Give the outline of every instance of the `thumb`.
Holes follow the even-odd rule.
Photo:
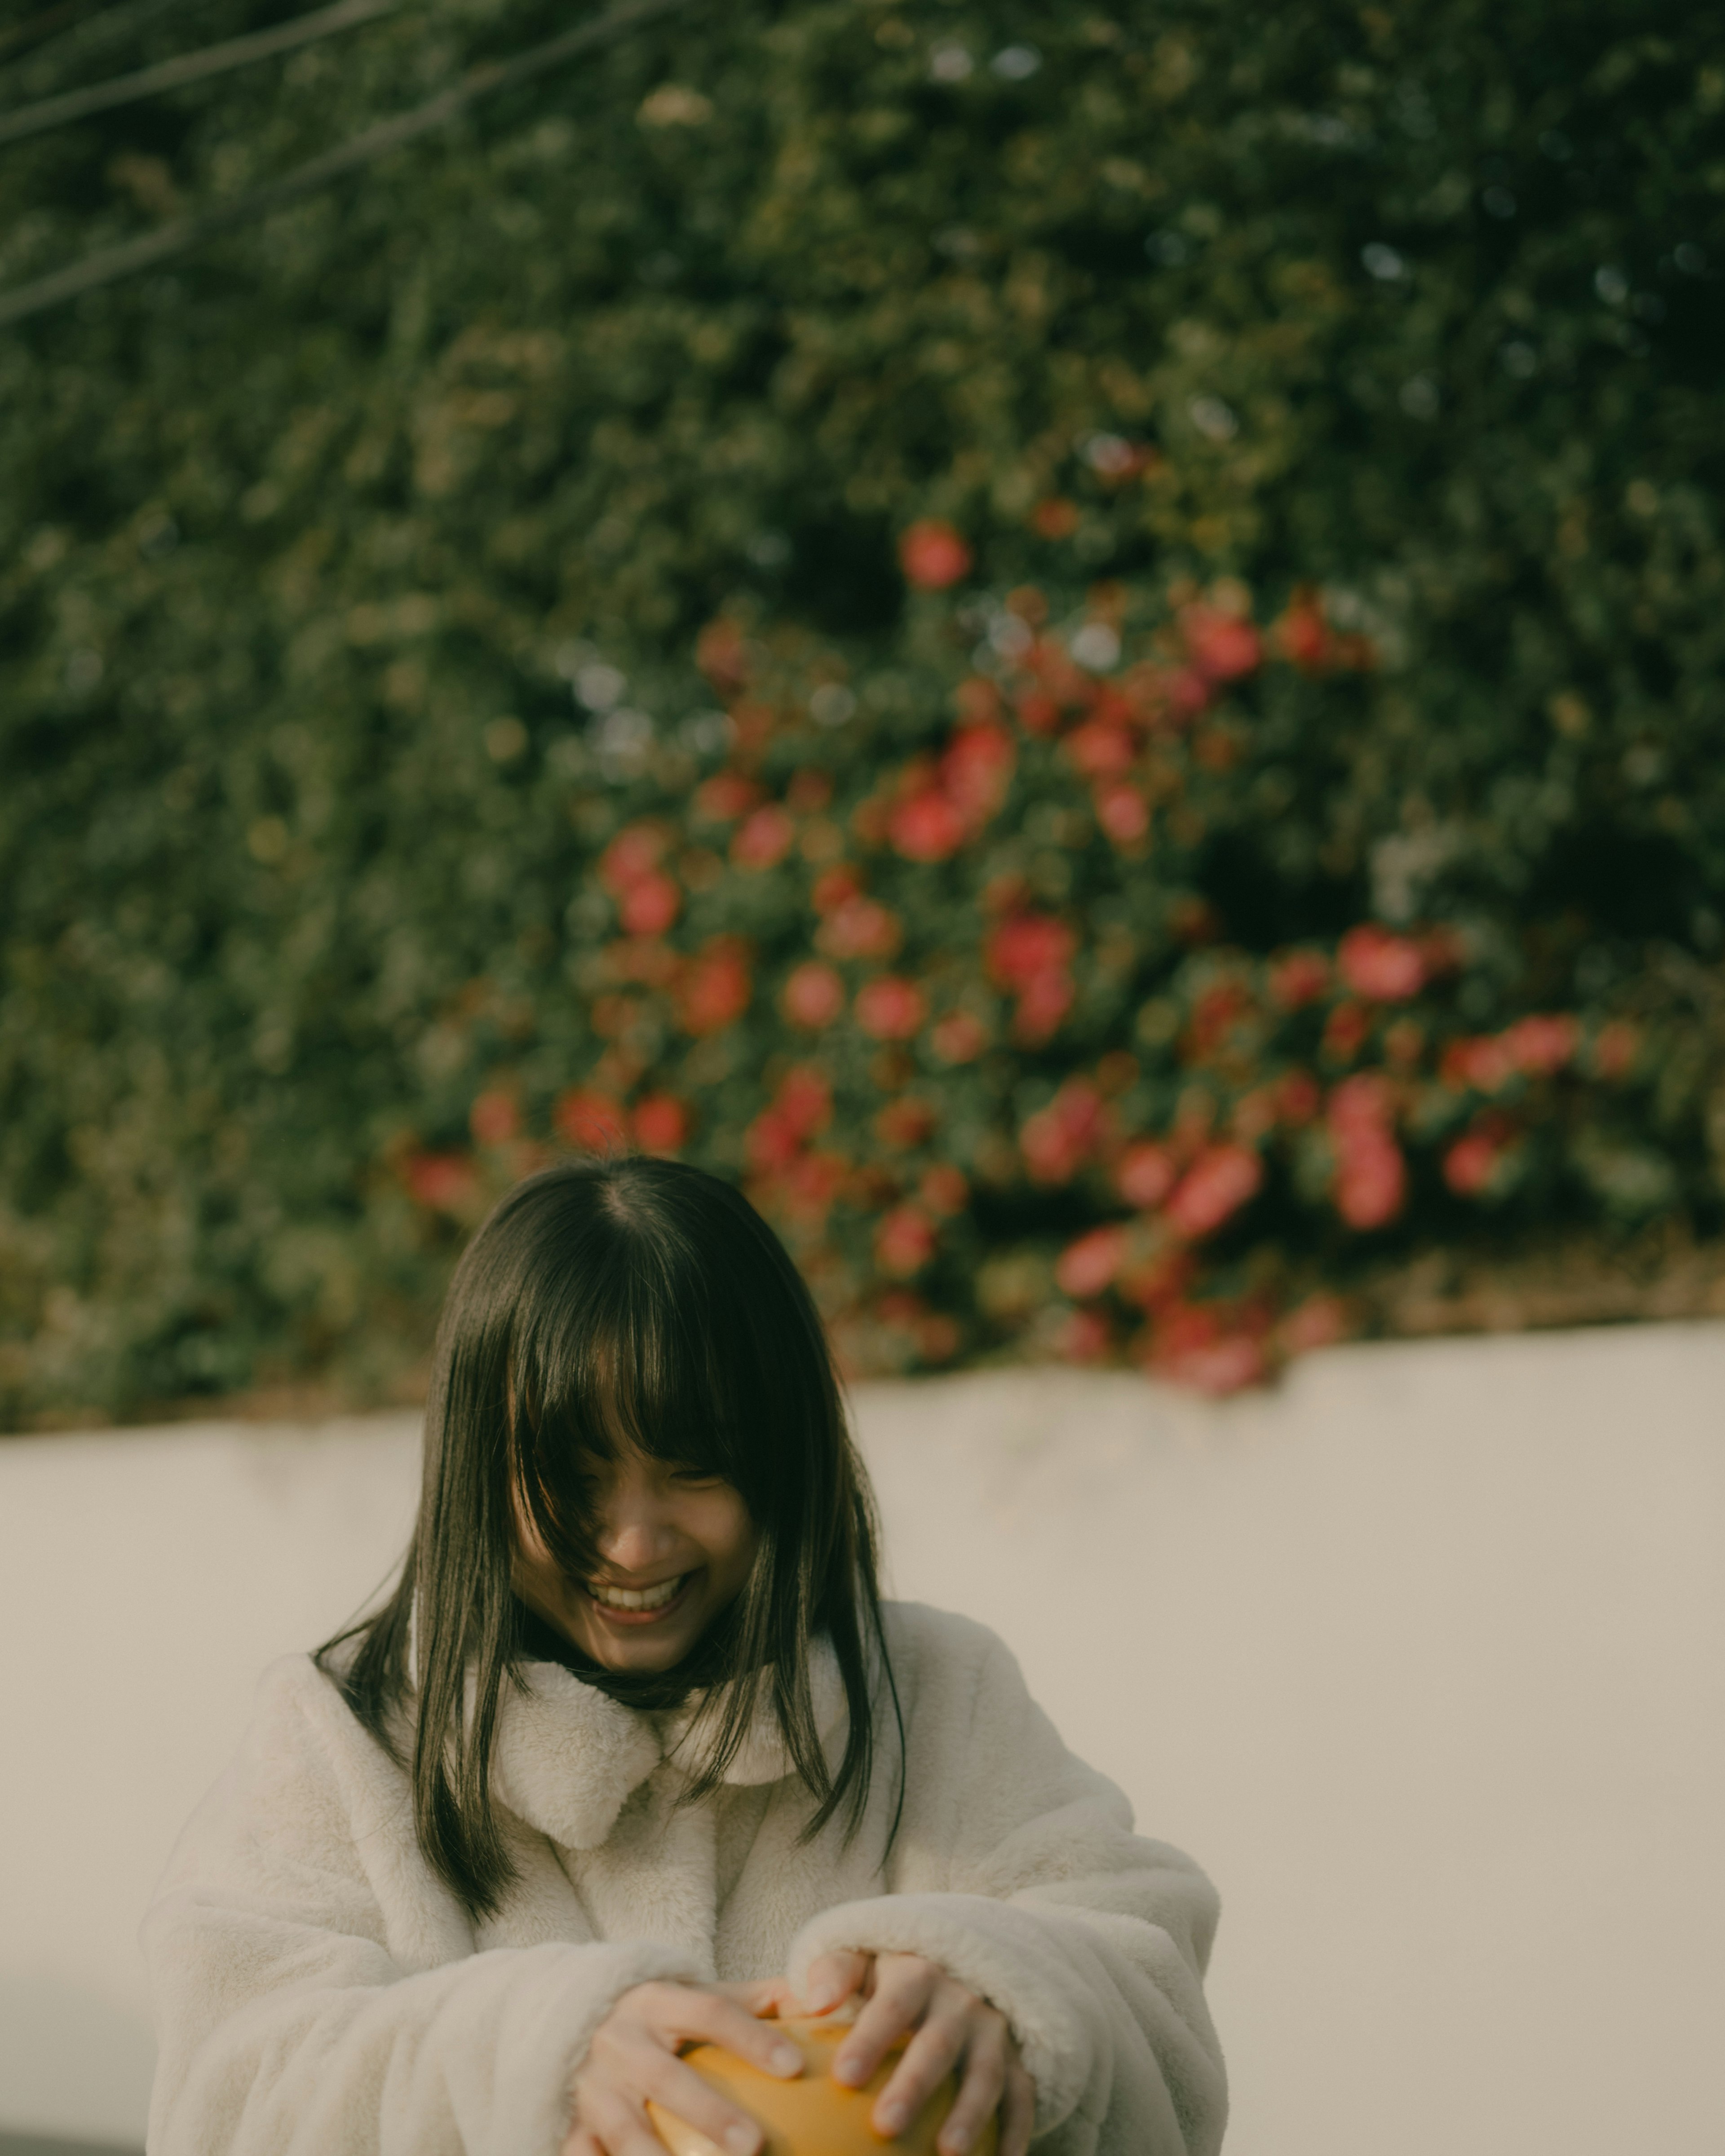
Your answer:
[[[855,1950],[840,1950],[818,1956],[810,1964],[804,1978],[803,1997],[808,2009],[817,2015],[829,2012],[862,1989],[866,1980],[871,1956]]]

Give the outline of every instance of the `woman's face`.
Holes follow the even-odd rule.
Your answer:
[[[754,1559],[756,1530],[741,1496],[728,1482],[621,1450],[613,1460],[595,1463],[588,1512],[597,1566],[593,1578],[575,1578],[562,1571],[528,1520],[517,1517],[515,1585],[522,1599],[593,1661],[619,1673],[657,1674],[677,1666],[744,1585]]]

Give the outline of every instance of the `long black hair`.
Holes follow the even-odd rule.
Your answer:
[[[766,1692],[790,1758],[816,1802],[810,1835],[843,1808],[847,1833],[860,1824],[875,1763],[875,1682],[897,1701],[880,1625],[875,1517],[821,1322],[805,1286],[779,1240],[738,1190],[699,1169],[660,1158],[624,1157],[553,1167],[513,1188],[480,1228],[457,1267],[439,1323],[427,1409],[421,1504],[398,1584],[377,1614],[327,1642],[316,1656],[362,1723],[398,1758],[410,1717],[416,1834],[428,1861],[475,1916],[494,1910],[513,1870],[490,1804],[490,1765],[503,1682],[520,1682],[531,1619],[512,1590],[516,1518],[525,1519],[573,1577],[594,1570],[584,1498],[594,1463],[623,1447],[723,1477],[742,1496],[757,1532],[756,1557],[744,1588],[678,1668],[657,1679],[616,1675],[567,1654],[583,1678],[634,1706],[665,1707],[703,1693],[699,1765],[685,1794],[697,1799],[719,1785]],[[810,1692],[809,1645],[824,1633],[834,1650],[850,1715],[845,1748],[836,1768],[825,1758]]]

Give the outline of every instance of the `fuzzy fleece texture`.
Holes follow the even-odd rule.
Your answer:
[[[1000,1640],[972,1621],[914,1604],[887,1604],[884,1619],[907,1732],[903,1820],[884,1859],[900,1777],[890,1709],[865,1820],[848,1845],[839,1822],[798,1843],[814,1805],[765,1715],[711,1799],[679,1808],[680,1726],[624,1708],[555,1664],[531,1665],[525,1695],[504,1694],[492,1787],[520,1874],[496,1914],[476,1925],[424,1861],[413,1834],[410,1786],[307,1657],[289,1657],[268,1671],[242,1751],[189,1822],[143,1928],[162,2048],[146,2143],[151,2156],[557,2156],[567,2130],[570,2084],[593,2030],[624,1992],[646,1979],[800,1979],[816,1954],[836,1948],[915,1951],[939,1964],[1007,2015],[1037,2085],[1036,2156],[1213,2156],[1227,2110],[1223,2065],[1201,1988],[1219,1907],[1210,1883],[1178,1851],[1137,1836],[1125,1796],[1067,1752]],[[845,1703],[829,1648],[812,1671],[824,1737],[841,1742]]]

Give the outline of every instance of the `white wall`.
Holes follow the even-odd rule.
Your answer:
[[[1725,2148],[1725,2096],[1712,2064],[1725,2013],[1725,1324],[1336,1349],[1298,1365],[1280,1395],[1206,1404],[1122,1378],[1013,1373],[864,1389],[858,1419],[880,1494],[896,1590],[973,1612],[1005,1634],[1070,1741],[1127,1787],[1145,1827],[1199,1856],[1225,1899],[1211,1989],[1237,2091],[1231,2156],[1598,2156]],[[331,1631],[375,1586],[403,1538],[414,1493],[413,1425],[401,1417],[295,1430],[218,1426],[0,1442],[0,2126],[137,2141],[149,2072],[147,2006],[133,1940],[138,1916],[178,1822],[232,1748],[260,1663]]]

